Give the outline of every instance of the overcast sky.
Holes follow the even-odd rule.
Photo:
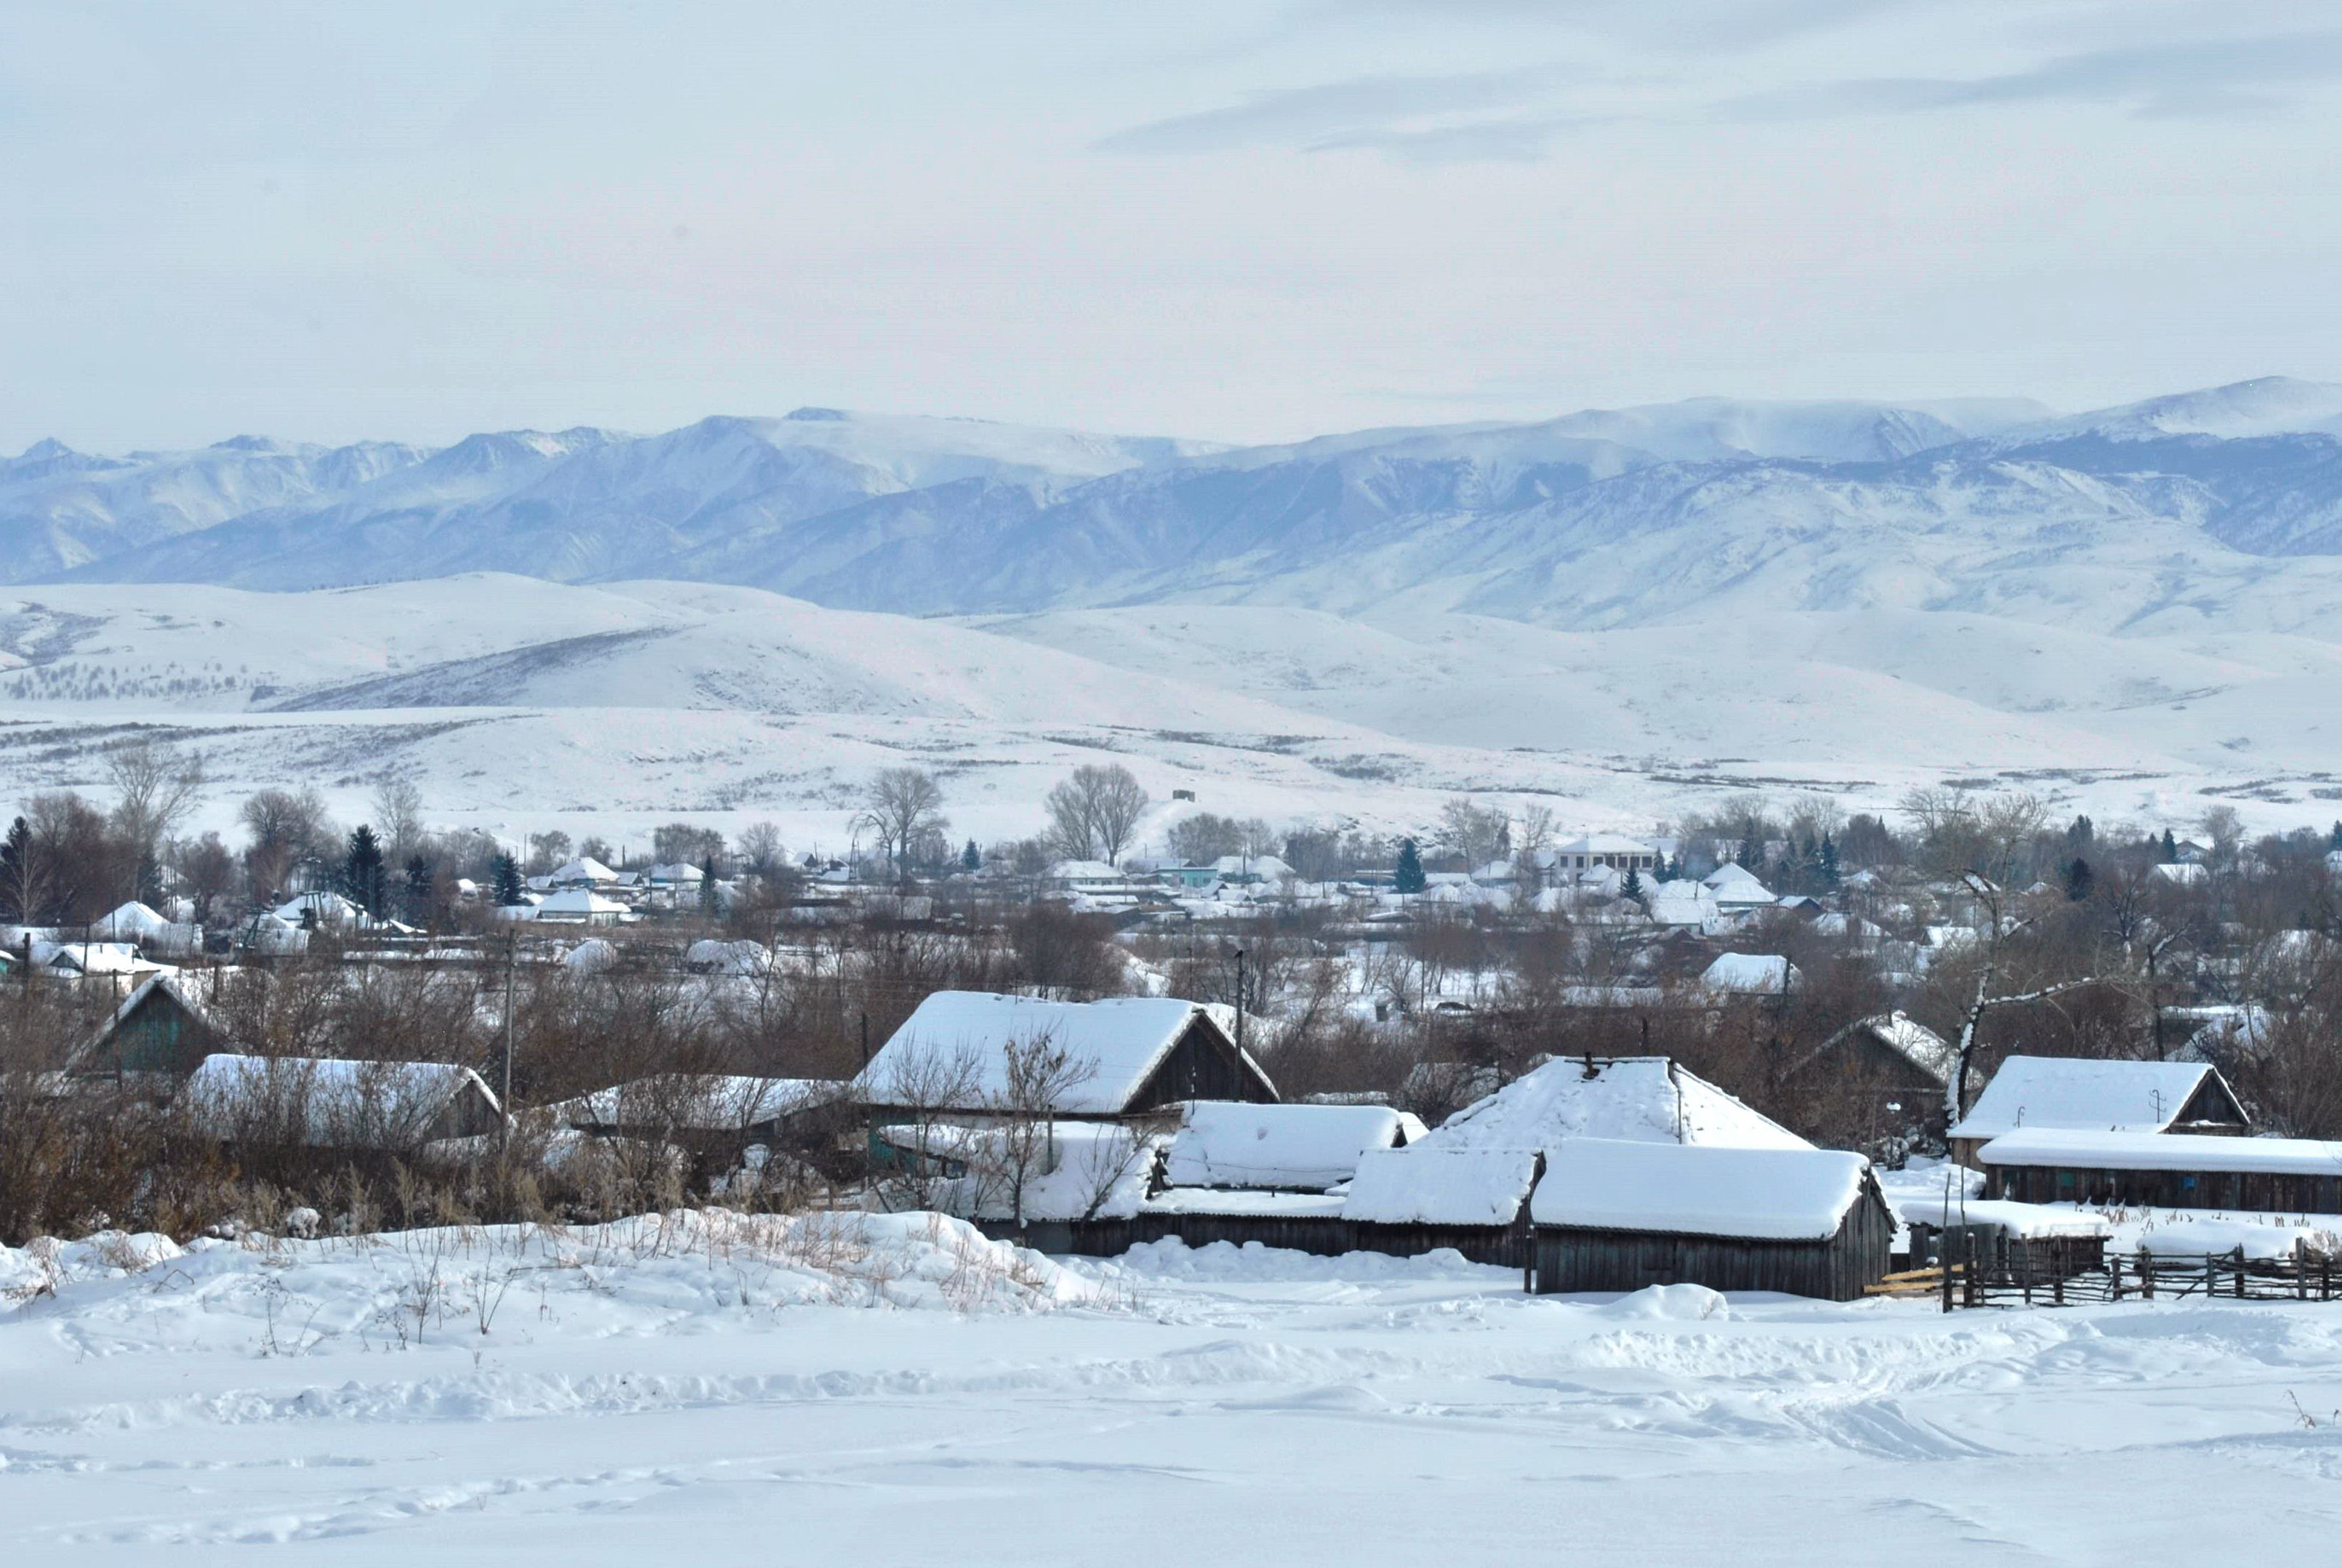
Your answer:
[[[51,434],[89,449],[198,444],[235,433],[446,440],[475,429],[594,424],[638,430],[816,404],[1249,441],[1378,424],[1535,415],[1691,395],[1909,397],[2014,392],[2074,408],[2270,373],[2342,380],[2342,10],[2294,0],[1477,0],[780,5],[122,5],[12,2],[0,24],[0,450]]]

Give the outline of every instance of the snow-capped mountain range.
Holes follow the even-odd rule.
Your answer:
[[[385,772],[421,780],[436,811],[509,834],[533,825],[623,834],[676,814],[780,822],[796,843],[842,844],[869,771],[916,758],[947,777],[959,827],[986,839],[1032,832],[1049,784],[1103,750],[1128,762],[1159,800],[1192,791],[1212,810],[1418,832],[1453,793],[1545,799],[1576,825],[1633,827],[1711,804],[1717,792],[1822,790],[1882,810],[1913,784],[1959,777],[2037,789],[2102,819],[2191,824],[2215,798],[2274,828],[2332,819],[2342,791],[2342,387],[2267,379],[2071,416],[2020,402],[1763,404],[1707,400],[1515,424],[1376,430],[1251,448],[810,409],[779,419],[717,418],[646,438],[587,429],[475,435],[439,451],[379,443],[329,449],[243,437],[196,452],[94,457],[45,441],[1,469],[0,765],[21,787],[101,789],[107,736],[177,732],[208,754],[225,812],[237,791],[295,776],[321,782],[353,814]]]
[[[379,442],[331,449],[241,437],[198,452],[90,457],[45,441],[0,467],[0,574],[12,582],[180,582],[296,590],[499,570],[574,583],[658,577],[758,586],[833,606],[920,614],[1014,612],[1143,603],[1281,604],[1346,613],[1398,605],[1586,628],[1666,624],[1728,610],[1967,609],[2127,632],[2177,620],[2273,632],[2342,628],[2342,387],[2270,378],[2066,417],[2024,401],[1775,404],[1703,400],[1516,424],[1383,429],[1250,449],[809,408],[777,419],[719,417],[649,437],[585,429],[476,435],[438,451]]]

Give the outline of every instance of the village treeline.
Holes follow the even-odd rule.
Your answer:
[[[1151,993],[1233,1007],[1281,1098],[1385,1103],[1436,1123],[1553,1056],[1668,1056],[1815,1143],[1885,1158],[1937,1151],[1961,1101],[2005,1054],[2213,1061],[2262,1128],[2305,1136],[2342,1136],[2342,824],[2254,837],[2220,804],[2189,822],[2101,828],[2027,794],[1953,784],[1913,793],[1893,814],[1847,814],[1827,797],[1737,798],[1616,852],[1584,853],[1545,804],[1456,797],[1416,834],[1386,837],[1341,822],[1271,824],[1155,799],[1121,766],[1082,767],[1036,803],[1048,827],[1029,840],[983,844],[951,834],[949,782],[910,767],[868,780],[846,846],[786,845],[777,829],[671,823],[637,847],[546,832],[516,844],[434,825],[413,783],[383,780],[362,824],[336,824],[314,791],[263,790],[238,803],[235,833],[189,831],[208,788],[201,758],[144,740],[108,753],[105,790],[26,799],[0,844],[7,989],[0,1003],[0,1240],[124,1225],[184,1235],[301,1213],[359,1229],[465,1219],[595,1219],[695,1200],[786,1206],[871,1185],[870,1156],[847,1100],[762,1125],[759,1163],[744,1170],[738,1140],[693,1140],[679,1100],[710,1081],[846,1081],[925,999],[946,990],[1090,999]],[[272,1081],[276,1132],[191,1114],[175,1086],[93,1051],[146,977],[165,968],[185,1009],[181,1048],[307,1065]],[[478,1084],[488,1113],[317,1133],[331,1094],[414,1064],[440,1064]],[[677,1085],[666,1135],[576,1139],[575,1107],[620,1085]],[[1876,1041],[1899,1014],[1960,1058],[1931,1077]]]

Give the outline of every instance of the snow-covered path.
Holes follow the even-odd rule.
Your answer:
[[[1107,1285],[1104,1298],[1041,1311],[902,1309],[698,1298],[607,1276],[581,1294],[513,1293],[487,1335],[456,1323],[403,1346],[362,1324],[319,1342],[289,1325],[322,1299],[324,1322],[347,1322],[325,1273],[283,1273],[265,1316],[146,1273],[43,1297],[0,1321],[0,1562],[218,1561],[249,1556],[397,1564],[517,1558],[582,1564],[710,1562],[1346,1563],[1441,1552],[1458,1563],[1875,1563],[1888,1555],[1956,1563],[2156,1563],[2329,1551],[2342,1502],[2342,1308],[2159,1303],[2027,1313],[1719,1299],[1688,1286],[1616,1301],[1525,1299],[1513,1274],[1439,1261],[1321,1260],[1161,1248],[1077,1270]]]

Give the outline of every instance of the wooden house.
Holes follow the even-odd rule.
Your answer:
[[[1279,1099],[1274,1084],[1204,1004],[1170,998],[1135,997],[1074,1003],[983,993],[945,992],[929,995],[885,1044],[854,1082],[854,1097],[873,1120],[986,1121],[1038,1114],[1070,1120],[1124,1120],[1190,1101],[1218,1100],[1266,1104]],[[1062,1058],[1060,1069],[1043,1073],[1036,1066],[1046,1057]]]
[[[2016,1055],[2007,1058],[1968,1113],[1947,1133],[1955,1159],[1975,1167],[1978,1152],[1987,1142],[2021,1129],[2039,1129],[2238,1136],[2250,1132],[2249,1119],[2217,1069],[2202,1063],[2055,1058]]]
[[[1866,1158],[1845,1152],[1576,1139],[1547,1151],[1547,1168],[1531,1200],[1536,1289],[1538,1293],[1631,1292],[1654,1284],[1696,1283],[1719,1291],[1767,1291],[1838,1301],[1857,1299],[1887,1273],[1896,1223]]]
[[[1450,1247],[1473,1262],[1526,1268],[1530,1261],[1529,1199],[1546,1168],[1545,1155],[1529,1149],[1447,1147],[1419,1145],[1364,1155],[1346,1192],[1342,1214],[1351,1226],[1355,1248],[1406,1257]]]
[[[155,973],[135,986],[76,1053],[66,1070],[76,1078],[165,1077],[177,1081],[192,1074],[205,1056],[224,1049],[228,1044],[222,1025],[197,982],[179,974]]]
[[[502,1128],[505,1115],[495,1095],[473,1070],[449,1064],[255,1056],[223,1053],[207,1055],[181,1087],[172,1107],[185,1129],[196,1136],[232,1144],[410,1154],[431,1143],[478,1137]]]
[[[1957,1047],[1899,1011],[1867,1017],[1843,1028],[1818,1045],[1784,1064],[1783,1083],[1818,1097],[1834,1095],[1857,1111],[1867,1138],[1884,1141],[1900,1134],[1941,1138],[1947,1130],[1946,1085],[1957,1068]]]
[[[2026,1127],[1992,1139],[1978,1152],[1987,1196],[2036,1203],[2063,1203],[2326,1214],[2342,1213],[2342,1143],[2303,1139],[2244,1137],[2145,1131],[2087,1131]]]

